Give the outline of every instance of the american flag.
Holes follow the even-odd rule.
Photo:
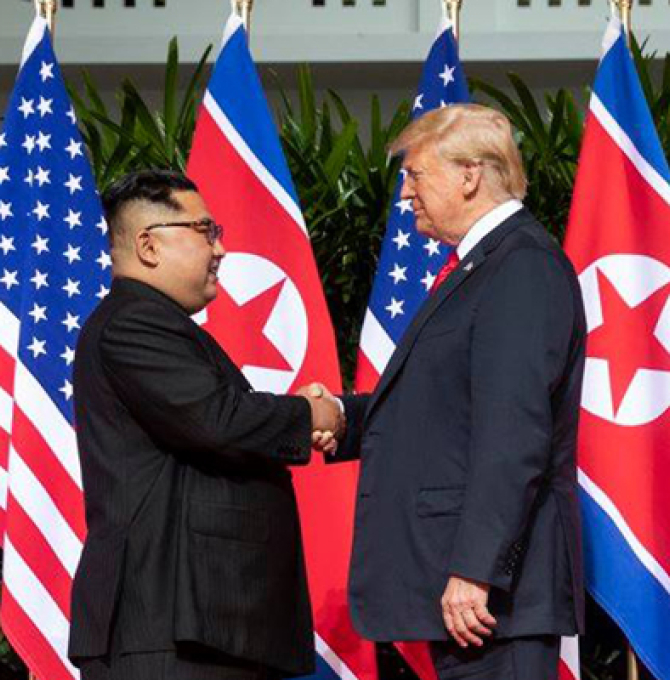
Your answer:
[[[399,199],[403,178],[401,173],[395,191],[386,233],[381,252],[379,265],[361,335],[356,385],[357,391],[369,391],[373,389],[400,339],[428,294],[435,278],[451,249],[438,241],[426,238],[416,232],[411,202]],[[468,88],[458,55],[458,49],[451,24],[444,17],[424,66],[419,92],[414,101],[413,112],[414,120],[430,110],[458,102],[470,101]]]
[[[404,176],[401,172],[394,195],[392,208],[382,248],[379,265],[361,335],[355,388],[360,392],[372,392],[402,336],[428,295],[436,276],[452,249],[446,245],[418,234],[410,201],[400,200],[400,193]],[[413,119],[439,107],[470,101],[467,83],[458,55],[458,47],[451,24],[444,18],[424,66],[419,92],[414,102]],[[431,680],[435,676],[425,645],[401,644],[398,648],[422,680]],[[560,672],[560,680],[579,680],[578,638],[564,638],[562,642]]]
[[[85,533],[81,477],[74,430],[71,373],[77,337],[85,318],[108,291],[111,264],[105,235],[107,229],[83,144],[44,20],[36,19],[29,33],[20,69],[0,137],[0,454],[0,488],[4,558],[0,617],[3,630],[34,675],[43,680],[67,680],[79,676],[66,657],[69,628],[71,582],[80,554]]]

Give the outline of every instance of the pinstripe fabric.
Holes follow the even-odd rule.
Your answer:
[[[90,660],[82,666],[82,680],[278,680],[280,675],[261,665],[231,658],[224,654],[200,649],[131,654],[114,657],[111,661],[104,659]]]
[[[247,381],[214,340],[169,299],[140,282],[124,279],[115,281],[110,294],[83,328],[75,366],[75,398],[87,517],[89,531],[73,589],[70,657],[80,665],[87,658],[108,656],[111,646],[119,653],[166,651],[185,641],[293,674],[305,674],[313,669],[313,635],[297,509],[288,464],[306,463],[310,458],[311,422],[309,404],[302,398],[252,392]]]

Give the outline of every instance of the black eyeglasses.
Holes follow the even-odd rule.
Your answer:
[[[212,246],[223,236],[223,227],[219,225],[209,218],[205,218],[200,220],[179,222],[156,223],[148,226],[143,230],[148,231],[160,228],[188,228],[193,229],[199,233],[204,235],[209,245]]]

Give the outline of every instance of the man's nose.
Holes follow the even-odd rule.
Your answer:
[[[213,251],[215,256],[222,258],[225,256],[226,252],[221,239],[217,239],[213,246]]]
[[[414,192],[411,180],[409,176],[406,176],[402,184],[400,196],[402,200],[412,199],[414,196]]]

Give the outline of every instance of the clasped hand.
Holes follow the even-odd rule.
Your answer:
[[[343,435],[346,425],[345,417],[339,402],[325,386],[319,383],[313,383],[297,390],[296,394],[307,399],[310,405],[312,414],[312,427],[313,431],[312,442],[314,448],[327,454],[334,454],[337,449],[338,441]]]

